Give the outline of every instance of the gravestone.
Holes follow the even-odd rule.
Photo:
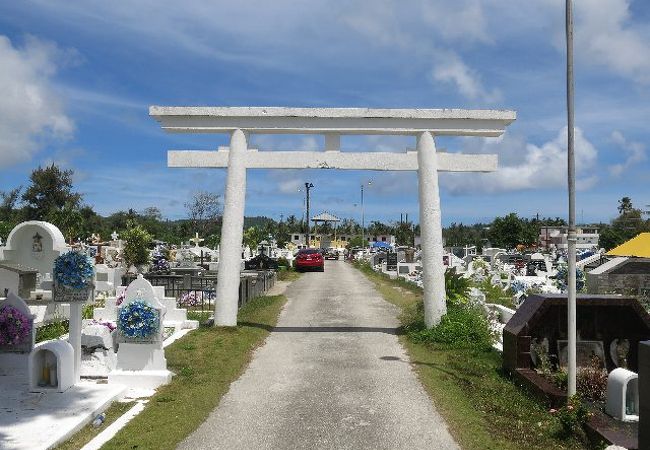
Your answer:
[[[169,297],[165,296],[165,290],[164,286],[153,286],[154,292],[160,301],[166,308],[166,313],[164,317],[163,326],[166,327],[172,327],[177,331],[184,329],[195,329],[199,327],[199,322],[195,320],[187,320],[187,309],[177,307],[177,302],[175,297]]]
[[[397,271],[398,255],[397,253],[393,252],[387,254],[387,260],[386,258],[387,266],[386,270],[389,271]]]
[[[13,228],[8,237],[6,245],[3,249],[3,262],[17,264],[27,268],[34,269],[44,277],[52,272],[54,261],[59,255],[69,250],[62,233],[55,225],[42,221],[27,221],[19,224]],[[18,289],[10,289],[16,293]]]
[[[155,294],[153,286],[141,274],[127,287],[125,299],[118,308],[118,336],[119,344],[116,369],[109,374],[109,384],[123,384],[133,388],[154,389],[171,381],[172,374],[167,368],[167,364],[162,344],[163,338],[163,319],[166,312],[166,308]]]

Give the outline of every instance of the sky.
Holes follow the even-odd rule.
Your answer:
[[[440,174],[443,224],[486,222],[500,215],[567,217],[564,1],[446,0],[172,1],[28,0],[0,3],[0,191],[28,184],[28,176],[35,167],[52,163],[74,170],[77,189],[99,214],[157,206],[166,218],[185,218],[185,204],[195,191],[224,192],[225,169],[167,169],[166,152],[170,149],[214,149],[229,142],[226,135],[166,135],[148,114],[148,106],[261,106],[508,109],[517,111],[517,119],[500,138],[437,138],[437,145],[451,152],[499,154],[499,171],[488,174]],[[577,220],[583,222],[610,221],[616,214],[617,199],[628,195],[638,207],[650,204],[650,163],[648,156],[650,105],[650,3],[642,0],[579,0],[575,2]],[[310,170],[249,170],[246,214],[278,218],[304,215],[304,182],[312,182],[312,212],[329,211],[341,217],[361,220],[360,185],[365,184],[365,220],[397,221],[403,213],[418,222],[417,173]],[[342,138],[343,151],[399,151],[416,146],[414,137],[367,136]],[[319,150],[324,145],[320,136],[260,136],[253,136],[251,146],[263,150]]]

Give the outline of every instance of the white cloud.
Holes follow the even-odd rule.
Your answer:
[[[444,58],[432,69],[431,76],[432,80],[442,82],[450,83],[456,86],[457,90],[465,97],[471,100],[480,100],[488,103],[492,103],[502,100],[502,93],[497,89],[488,90],[484,87],[479,74],[467,66],[457,54],[450,54],[448,57]]]
[[[444,174],[441,185],[453,194],[484,193],[562,188],[567,185],[567,130],[565,126],[558,134],[556,138],[539,146],[529,143],[522,146],[519,150],[524,157],[522,161],[508,165],[503,165],[495,172],[484,174],[466,174],[454,173]],[[576,127],[575,134],[576,181],[577,188],[583,190],[592,187],[598,179],[594,172],[598,154],[597,150],[580,129]],[[500,153],[494,150],[498,147],[493,139],[484,139],[485,147],[495,153]],[[488,153],[486,150],[479,153]]]
[[[576,3],[576,46],[578,51],[585,52],[581,59],[590,63],[607,66],[614,72],[642,83],[650,83],[650,34],[647,28],[634,27],[630,25],[630,0],[584,0]]]
[[[626,156],[625,162],[615,164],[610,166],[609,167],[610,174],[615,177],[619,177],[627,170],[637,164],[647,159],[645,147],[642,143],[628,141],[620,131],[613,131],[611,137],[612,142],[622,149]]]
[[[63,51],[53,44],[29,36],[22,47],[14,47],[8,37],[0,35],[0,86],[3,93],[0,97],[0,167],[7,167],[20,162],[26,161],[50,142],[69,138],[75,129],[72,119],[65,114],[61,98],[53,88],[52,79],[61,63],[69,60],[70,54]]]

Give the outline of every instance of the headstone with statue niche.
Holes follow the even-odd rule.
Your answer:
[[[122,304],[118,307],[117,320],[119,344],[116,369],[109,374],[109,383],[123,384],[135,388],[154,389],[171,381],[172,374],[168,369],[162,344],[163,336],[163,321],[166,311],[165,307],[156,296],[152,285],[141,274],[127,287],[125,298]]]

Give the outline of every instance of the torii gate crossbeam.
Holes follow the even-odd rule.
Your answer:
[[[247,168],[261,169],[332,168],[337,169],[418,171],[425,316],[427,326],[435,325],[446,312],[441,217],[438,178],[438,171],[485,172],[497,169],[497,155],[470,155],[436,152],[434,135],[475,136],[500,136],[516,117],[515,111],[491,110],[426,109],[302,108],[261,107],[167,107],[151,106],[150,115],[160,122],[163,129],[169,132],[188,133],[231,133],[230,147],[214,151],[169,151],[168,167],[227,167],[227,175],[215,312],[215,325],[236,326]],[[412,135],[417,137],[417,150],[400,153],[357,152],[340,152],[340,138],[341,134],[369,134]],[[248,134],[325,134],[325,152],[260,152],[248,148]]]

